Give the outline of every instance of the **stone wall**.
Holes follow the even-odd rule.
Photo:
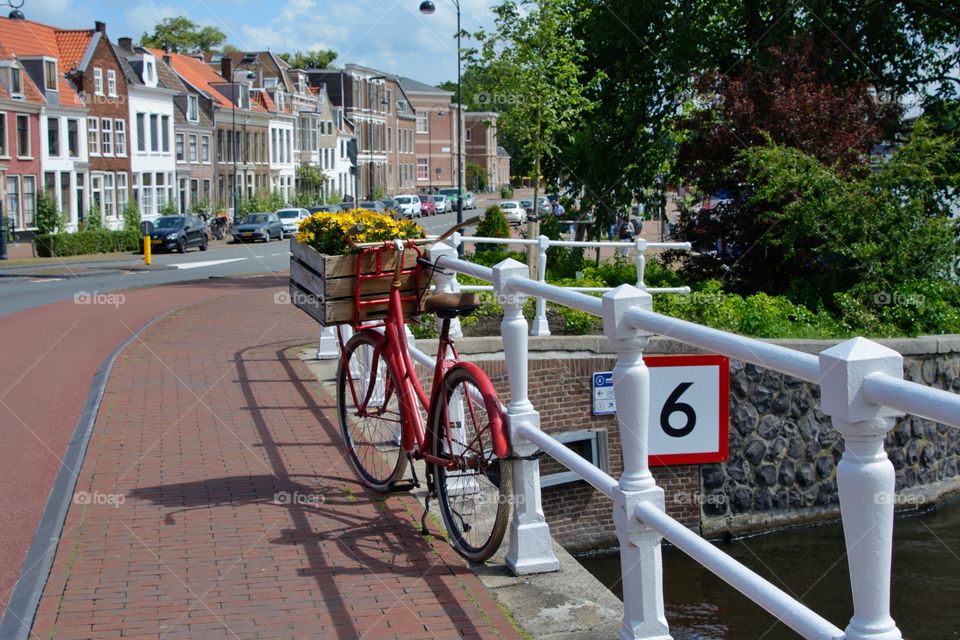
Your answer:
[[[730,361],[729,459],[724,463],[653,468],[658,483],[665,489],[667,512],[687,526],[709,536],[746,533],[834,517],[839,513],[835,470],[843,450],[843,442],[819,407],[819,387],[739,361]],[[617,478],[622,470],[619,434],[615,416],[591,416],[591,373],[612,370],[615,362],[604,337],[530,338],[530,399],[540,414],[543,431],[553,434],[582,429],[603,429],[607,433],[610,462],[607,472]],[[905,416],[888,436],[886,448],[897,472],[898,507],[917,508],[959,488],[960,430]],[[544,512],[555,538],[566,547],[575,550],[615,544],[611,501],[582,481],[545,488],[543,492]],[[952,391],[960,390],[960,336],[883,341],[905,356],[905,378]],[[510,401],[500,338],[460,339],[458,346],[464,358],[474,360],[488,372],[504,402]],[[647,354],[701,353],[666,339],[652,339]],[[837,343],[826,341],[778,341],[788,347],[815,354]],[[560,470],[554,461],[542,461],[544,474]],[[429,352],[430,340],[417,345]]]

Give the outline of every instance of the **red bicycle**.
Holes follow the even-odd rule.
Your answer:
[[[449,333],[451,319],[473,312],[480,305],[475,294],[436,294],[420,299],[426,272],[437,267],[423,258],[419,245],[443,241],[458,230],[482,220],[478,217],[451,228],[437,240],[400,240],[356,245],[351,237],[363,229],[357,226],[348,233],[348,242],[365,254],[373,254],[377,266],[396,260],[392,271],[379,267],[374,274],[361,274],[358,260],[354,327],[358,332],[342,347],[337,379],[338,419],[352,465],[365,485],[380,492],[408,490],[420,485],[412,460],[425,460],[428,492],[422,522],[424,533],[430,498],[436,497],[452,545],[464,558],[481,563],[495,553],[503,538],[509,515],[510,476],[509,449],[502,406],[489,378],[477,365],[461,361]],[[426,313],[435,313],[442,321],[430,395],[426,394],[411,359],[405,333],[404,303]],[[362,281],[391,278],[388,297],[361,299]],[[364,305],[387,305],[386,319],[378,325],[362,325],[359,320]],[[404,252],[414,251],[418,260],[404,267]],[[403,292],[401,285],[412,280],[417,284],[413,292]],[[412,478],[404,484],[403,477],[409,462]]]

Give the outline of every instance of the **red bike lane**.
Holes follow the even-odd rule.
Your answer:
[[[0,611],[5,608],[32,540],[52,486],[84,406],[94,373],[114,350],[148,322],[172,310],[213,297],[249,292],[265,288],[286,288],[286,278],[265,277],[221,280],[131,290],[102,295],[82,305],[71,300],[40,306],[0,318],[0,485],[6,489],[0,493],[0,578]],[[183,336],[202,344],[204,335]],[[230,332],[231,322],[225,318],[221,330]]]

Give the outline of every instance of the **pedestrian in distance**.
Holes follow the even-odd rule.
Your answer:
[[[630,222],[621,218],[618,239],[621,243],[628,242],[632,242],[634,238]],[[622,246],[617,248],[617,257],[626,258],[630,248],[626,246]]]

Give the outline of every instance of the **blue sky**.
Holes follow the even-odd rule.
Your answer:
[[[269,49],[276,52],[330,48],[340,53],[337,62],[363,64],[432,84],[456,78],[456,16],[453,0],[434,0],[438,11],[429,17],[418,12],[419,0],[60,0],[23,0],[22,10],[28,19],[69,28],[92,28],[94,20],[104,21],[111,39],[127,36],[137,39],[165,17],[183,15],[200,24],[217,26],[228,35],[228,42],[244,50]],[[461,0],[463,28],[470,32],[492,27],[493,19],[489,10],[495,0]]]

